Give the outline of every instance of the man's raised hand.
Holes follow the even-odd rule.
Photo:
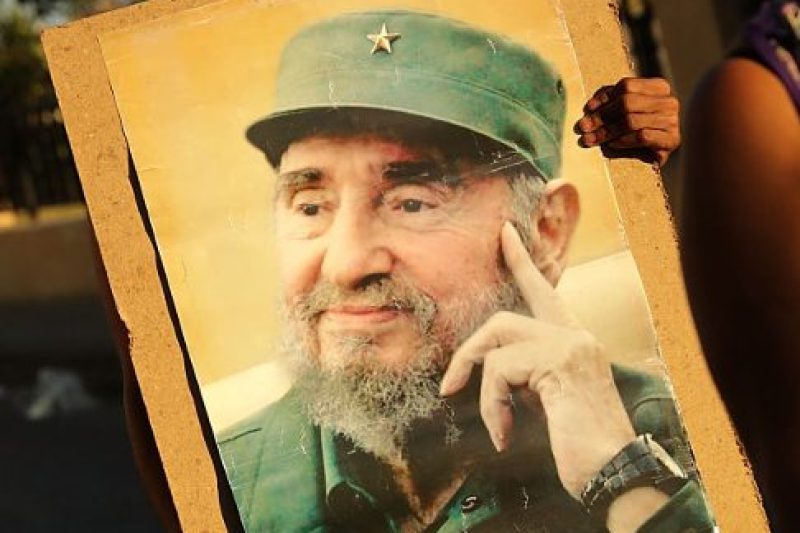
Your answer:
[[[513,226],[507,222],[501,232],[501,244],[505,261],[531,312],[533,317],[505,311],[496,313],[471,336],[454,354],[442,381],[441,394],[450,396],[465,386],[475,366],[482,366],[480,401],[481,416],[498,451],[507,450],[513,427],[511,391],[521,391],[523,396],[538,398],[547,421],[552,450],[562,485],[576,499],[587,482],[621,449],[636,437],[614,383],[609,364],[599,343],[579,325],[551,285],[539,272]]]

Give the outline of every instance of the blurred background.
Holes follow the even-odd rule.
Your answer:
[[[39,34],[42,28],[123,5],[115,0],[0,0],[0,436],[0,530],[9,532],[102,531],[144,532],[161,530],[141,487],[128,444],[122,410],[120,372],[93,264],[93,242],[74,165],[41,48]]]
[[[125,5],[128,0],[0,0],[0,429],[0,530],[18,532],[85,531],[160,531],[160,527],[141,488],[128,444],[122,412],[120,369],[104,309],[94,262],[93,240],[74,164],[38,37],[42,28]],[[684,107],[702,74],[732,46],[743,22],[758,8],[758,0],[620,0],[619,9],[636,70],[643,76],[663,76],[670,80]],[[663,170],[663,178],[674,212],[680,216],[680,150]]]

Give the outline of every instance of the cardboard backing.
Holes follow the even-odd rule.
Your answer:
[[[137,191],[133,168],[98,41],[98,35],[211,2],[200,0],[154,0],[45,31],[43,40],[110,290],[116,320],[125,327],[120,335],[123,363],[133,369],[181,529],[188,531],[221,531],[232,528],[229,494],[197,393],[197,387],[180,338],[144,207]],[[646,291],[664,358],[712,508],[722,531],[765,532],[769,529],[752,476],[703,358],[685,295],[674,231],[658,173],[637,160],[610,160],[609,168],[625,230]],[[595,0],[560,0],[586,87],[599,87],[631,74],[614,3]]]

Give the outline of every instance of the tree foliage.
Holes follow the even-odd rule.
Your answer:
[[[48,77],[39,38],[39,29],[36,20],[28,10],[18,7],[7,10],[0,20],[0,108],[5,111],[12,106],[24,106],[40,98],[48,89]]]

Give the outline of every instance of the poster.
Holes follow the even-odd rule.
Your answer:
[[[174,307],[176,321],[242,522],[247,531],[374,530],[602,531],[626,524],[713,531],[714,522],[666,374],[645,294],[625,235],[605,162],[598,151],[581,149],[571,128],[593,88],[585,87],[560,4],[555,1],[450,2],[296,1],[261,4],[220,1],[98,34],[102,58],[132,160],[140,206],[164,270],[162,286]],[[611,485],[624,477],[625,490],[617,494]]]

